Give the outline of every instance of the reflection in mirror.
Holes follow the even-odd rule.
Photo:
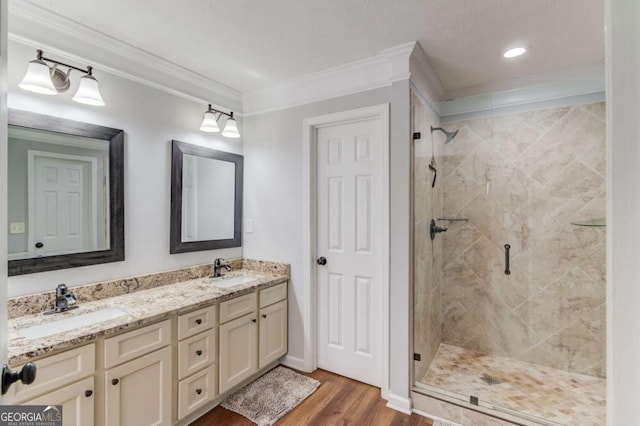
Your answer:
[[[109,249],[108,219],[109,193],[108,182],[109,141],[33,129],[23,128],[9,125],[8,137],[8,215],[9,225],[8,248],[9,260],[48,256]]]
[[[209,158],[186,154],[183,157],[182,208],[182,242],[210,240],[230,239],[234,238],[235,163]]]
[[[235,247],[241,247],[242,190],[243,156],[180,142],[174,140],[172,146],[171,228],[170,254],[177,253]]]
[[[8,244],[9,276],[97,264],[124,260],[124,131],[116,129],[17,110],[10,110],[8,136]]]

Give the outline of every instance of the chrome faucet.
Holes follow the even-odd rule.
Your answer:
[[[228,271],[232,269],[230,265],[226,263],[225,264],[221,263],[225,260],[221,258],[216,258],[214,262],[214,273],[213,278],[222,276],[221,272],[222,268],[223,268]]]
[[[74,306],[77,300],[74,294],[69,292],[66,284],[59,284],[56,289],[56,300],[55,309],[44,313],[46,315],[62,312],[77,308],[79,306]]]

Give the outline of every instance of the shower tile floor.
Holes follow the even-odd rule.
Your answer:
[[[503,357],[489,356],[442,343],[422,382],[425,384],[458,394],[464,395],[467,402],[470,395],[477,396],[481,401],[560,424],[576,426],[601,426],[606,424],[606,381],[600,378],[567,372]]]

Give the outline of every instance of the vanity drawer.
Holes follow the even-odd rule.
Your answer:
[[[217,355],[216,344],[217,338],[215,329],[213,329],[179,342],[178,347],[178,378],[182,379],[208,365],[216,361]]]
[[[171,343],[171,320],[165,320],[165,321],[122,334],[111,338],[105,339],[104,346],[104,362],[107,369],[151,352],[168,345]]]
[[[224,323],[244,315],[255,311],[257,306],[257,296],[256,292],[251,292],[253,293],[231,299],[224,302],[220,303],[220,323]]]
[[[286,299],[287,295],[287,282],[282,283],[259,291],[259,303],[260,308],[268,306],[272,304],[280,301]]]
[[[180,315],[178,319],[178,339],[183,339],[195,335],[216,325],[216,305]]]
[[[11,386],[6,396],[8,404],[17,403],[25,400],[64,386],[93,374],[95,369],[95,344],[90,344],[82,347],[51,356],[35,361],[37,367],[36,380],[30,385],[24,385],[18,381]]]
[[[217,375],[215,366],[212,366],[200,372],[185,380],[179,382],[178,393],[178,418],[182,419],[215,398],[217,395],[216,385],[217,381]]]

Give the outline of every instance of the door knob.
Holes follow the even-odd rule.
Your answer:
[[[23,384],[28,385],[34,382],[36,377],[36,365],[33,363],[26,363],[23,367],[19,372],[13,371],[5,364],[2,369],[1,389],[3,396],[9,390],[10,385],[20,380]]]
[[[317,264],[322,266],[327,264],[327,259],[324,257],[319,257],[317,260]]]
[[[35,245],[35,247],[39,249],[43,247],[45,245],[41,242],[37,242]]]

